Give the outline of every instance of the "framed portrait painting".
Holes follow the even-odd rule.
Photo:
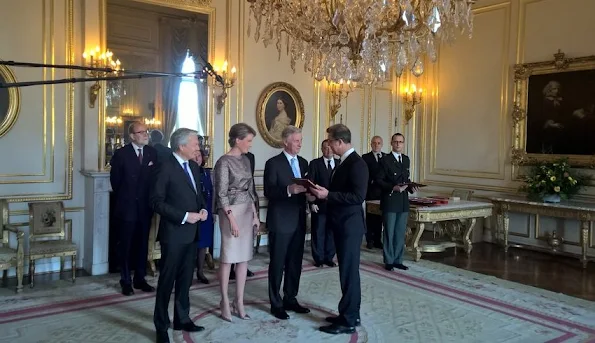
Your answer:
[[[515,65],[515,88],[513,114],[514,131],[513,136],[512,161],[513,165],[530,165],[545,161],[551,161],[565,156],[574,167],[595,167],[595,137],[592,133],[595,128],[595,56],[572,58],[566,58],[564,52],[558,51],[552,61],[521,64]]]
[[[259,132],[265,141],[271,146],[277,148],[283,147],[281,133],[287,126],[291,125],[302,128],[304,121],[304,105],[301,97],[299,93],[294,87],[287,83],[283,82],[276,82],[266,87],[260,95],[257,106],[257,124]]]
[[[0,88],[0,137],[6,134],[16,122],[20,107],[20,93],[19,88],[13,87],[9,88]],[[10,69],[4,65],[0,65],[0,84],[11,83],[16,82],[16,78]]]

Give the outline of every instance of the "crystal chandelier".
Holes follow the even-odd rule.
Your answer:
[[[473,25],[472,0],[249,0],[250,12],[247,34],[251,34],[251,18],[256,22],[254,37],[257,43],[261,38],[265,46],[274,43],[280,56],[283,43],[290,58],[290,65],[294,72],[297,59],[304,61],[304,70],[311,73],[316,80],[338,83],[341,79],[370,84],[381,83],[388,79],[392,70],[399,77],[405,69],[409,69],[416,77],[424,72],[423,60],[426,54],[433,63],[437,57],[436,48],[443,42],[452,42],[457,32],[466,33],[471,37]]]

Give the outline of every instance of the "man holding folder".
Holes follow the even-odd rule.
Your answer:
[[[416,184],[412,184],[410,180],[410,159],[403,153],[404,149],[404,136],[400,133],[395,133],[391,139],[392,152],[381,159],[380,166],[377,175],[376,182],[382,189],[382,193],[380,205],[382,209],[384,230],[383,235],[383,256],[385,265],[385,269],[391,271],[395,268],[403,270],[409,269],[403,263],[403,256],[405,248],[405,238],[406,228],[409,211],[409,206],[408,193],[413,193],[417,191]]]

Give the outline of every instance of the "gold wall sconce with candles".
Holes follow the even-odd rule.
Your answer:
[[[422,88],[416,88],[415,84],[411,84],[410,86],[406,87],[403,96],[404,104],[404,108],[405,118],[407,123],[412,119],[415,114],[416,110],[416,106],[422,102]]]
[[[154,118],[150,119],[146,118],[145,119],[144,121],[146,126],[148,127],[149,131],[161,128],[161,121]]]
[[[108,49],[102,53],[98,45],[96,48],[89,51],[84,51],[83,56],[85,66],[94,69],[86,70],[87,76],[95,78],[106,77],[111,74],[118,75],[122,69],[121,68],[121,63],[119,59],[113,60],[113,53]],[[94,108],[101,86],[98,80],[89,88],[89,107]]]
[[[118,126],[122,125],[122,118],[117,116],[112,116],[114,117],[106,117],[105,122],[106,122],[106,126],[111,127],[120,127]]]
[[[346,83],[342,78],[338,83],[332,82],[327,82],[327,88],[329,96],[329,112],[331,121],[334,121],[337,114],[341,106],[341,101],[347,98],[350,92],[356,87],[356,83],[349,80]],[[341,121],[342,123],[342,116]]]
[[[227,89],[232,88],[236,81],[236,74],[237,70],[235,66],[231,68],[230,74],[227,70],[229,62],[225,61],[219,70],[219,66],[214,66],[213,70],[222,77],[220,79],[216,78],[211,78],[212,82],[214,99],[215,99],[216,111],[217,114],[220,114],[225,104],[227,96]]]

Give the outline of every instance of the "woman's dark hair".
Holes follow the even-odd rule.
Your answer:
[[[232,126],[229,131],[228,137],[228,141],[229,145],[233,148],[236,144],[236,139],[242,140],[246,138],[250,134],[256,137],[256,131],[252,127],[247,124],[243,123],[237,123]]]

